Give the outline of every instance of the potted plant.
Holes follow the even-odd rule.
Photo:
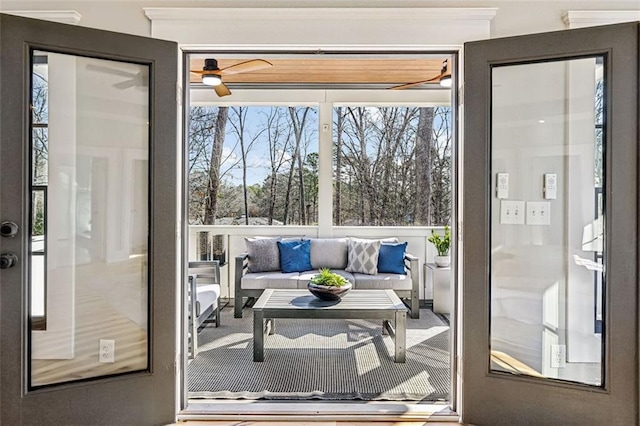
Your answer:
[[[433,230],[431,231],[431,235],[428,239],[435,247],[437,251],[437,256],[433,259],[438,267],[447,267],[450,265],[450,261],[449,252],[451,235],[449,226],[444,226],[444,234],[443,236],[437,233]]]
[[[308,285],[309,291],[315,296],[323,300],[338,300],[351,289],[352,284],[343,276],[333,272],[328,268],[321,268],[318,273],[312,277]]]

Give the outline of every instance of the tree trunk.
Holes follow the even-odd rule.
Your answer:
[[[213,144],[211,152],[210,164],[208,176],[208,183],[205,196],[205,208],[203,220],[203,225],[214,225],[217,212],[217,197],[220,184],[220,166],[223,144],[224,144],[226,123],[228,116],[228,107],[219,107],[215,123],[213,138]],[[201,256],[207,256],[211,249],[209,246],[208,232],[200,232],[198,242],[200,250]],[[202,258],[200,260],[209,260]]]
[[[305,195],[303,176],[303,164],[301,154],[301,148],[303,132],[307,116],[310,108],[306,107],[301,118],[297,116],[295,107],[289,107],[289,111],[294,130],[295,142],[295,147],[293,161],[293,166],[297,160],[298,166],[299,203],[300,219],[300,224],[307,225]]]
[[[341,225],[341,207],[342,188],[341,181],[342,159],[342,127],[343,123],[342,108],[338,106],[337,111],[336,138],[336,161],[335,184],[335,207],[334,205],[335,213],[334,223],[337,227]]]
[[[216,213],[217,209],[217,197],[220,184],[220,165],[223,146],[225,138],[225,130],[228,117],[228,107],[220,107],[217,113],[214,131],[208,182],[205,198],[206,200],[203,224],[207,225],[211,225],[215,224]]]
[[[285,200],[285,206],[284,223],[287,224],[290,197],[295,169],[296,162],[298,162],[299,198],[299,224],[306,224],[305,205],[305,193],[304,188],[301,152],[300,151],[302,140],[302,136],[306,118],[310,108],[305,108],[302,118],[300,120],[297,116],[295,107],[289,107],[290,118],[294,129],[295,144],[291,167],[288,178],[286,195]]]
[[[419,226],[431,225],[431,213],[432,161],[433,131],[434,107],[421,107],[419,110],[419,115],[415,151],[416,191],[415,224]]]
[[[238,107],[238,137],[241,149],[242,171],[243,204],[244,208],[245,225],[249,225],[248,199],[247,178],[247,153],[245,148],[244,131],[244,126],[243,107]]]

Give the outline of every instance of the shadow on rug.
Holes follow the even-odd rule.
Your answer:
[[[418,320],[407,318],[407,340],[406,363],[393,363],[394,348],[391,337],[381,335],[381,322],[364,320],[326,320],[284,319],[276,320],[276,334],[265,337],[265,362],[253,362],[252,331],[252,310],[246,308],[242,319],[233,318],[233,309],[222,310],[222,324],[218,329],[209,324],[199,335],[200,351],[188,368],[189,398],[229,399],[348,400],[426,401],[444,401],[449,399],[450,371],[449,346],[449,326],[429,310],[422,309]]]

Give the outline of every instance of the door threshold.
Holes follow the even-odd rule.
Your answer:
[[[293,421],[308,420],[313,417],[314,421],[386,421],[413,420],[422,421],[459,422],[459,415],[451,410],[447,403],[424,403],[426,404],[386,401],[343,401],[339,402],[331,401],[288,401],[284,400],[276,401],[251,400],[238,401],[216,400],[189,400],[187,407],[176,416],[178,421],[201,420]]]

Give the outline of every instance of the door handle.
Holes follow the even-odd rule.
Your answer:
[[[0,254],[0,269],[7,269],[12,267],[16,265],[18,261],[18,258],[16,254],[9,252],[5,253]]]
[[[0,224],[0,235],[3,237],[11,238],[16,236],[18,232],[18,225],[13,222],[5,221]]]

